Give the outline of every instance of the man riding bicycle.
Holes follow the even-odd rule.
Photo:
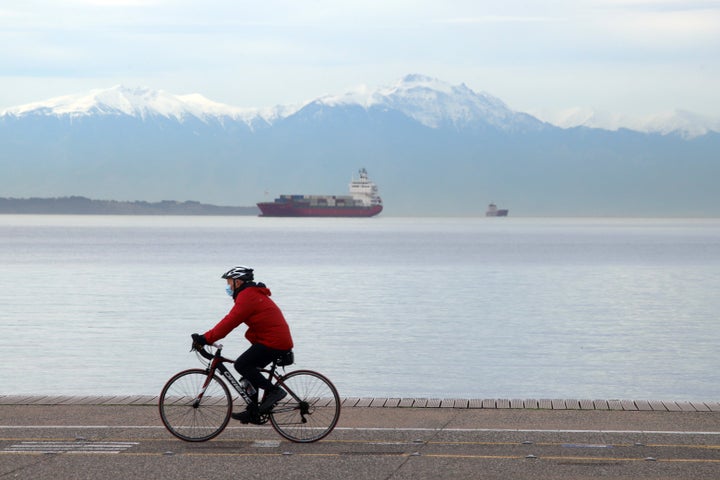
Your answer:
[[[254,283],[253,269],[242,266],[235,266],[221,276],[227,281],[226,292],[234,299],[234,305],[228,314],[213,327],[202,335],[192,333],[193,347],[212,344],[225,337],[240,324],[245,323],[248,327],[245,336],[251,345],[234,363],[235,369],[252,384],[256,391],[252,396],[252,401],[245,411],[231,414],[233,418],[244,423],[259,423],[260,415],[268,412],[275,404],[286,396],[288,392],[274,385],[258,371],[294,347],[289,327],[280,309],[270,298],[271,293],[264,283]],[[263,403],[258,405],[258,389],[266,390],[266,394]]]

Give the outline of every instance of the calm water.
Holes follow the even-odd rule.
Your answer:
[[[290,323],[295,338],[297,367],[322,370],[335,382],[342,396],[394,396],[506,398],[616,398],[685,400],[720,400],[720,325],[720,219],[432,219],[428,218],[318,219],[278,219],[247,217],[0,216],[0,332],[3,338],[0,394],[157,394],[171,373],[200,364],[189,350],[189,334],[208,330],[232,306],[219,275],[235,262],[255,267],[258,279],[267,283]],[[234,357],[246,347],[243,326],[224,340],[226,354]]]

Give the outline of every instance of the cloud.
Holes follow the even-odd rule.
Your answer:
[[[252,106],[311,98],[324,93],[336,93],[359,83],[382,84],[413,70],[456,82],[465,82],[509,99],[536,96],[569,100],[559,109],[594,101],[595,92],[609,89],[607,79],[612,77],[614,90],[608,96],[628,98],[626,85],[642,80],[657,83],[658,104],[689,83],[688,77],[698,77],[697,94],[717,99],[708,79],[720,70],[720,5],[717,0],[546,0],[542,2],[470,0],[363,0],[263,1],[214,0],[206,4],[195,0],[25,0],[0,6],[0,106],[14,106],[10,91],[19,94],[34,78],[58,89],[51,96],[65,94],[70,83],[97,88],[120,83],[150,85],[160,89],[202,93],[227,103]],[[585,92],[591,100],[574,101],[568,92]],[[673,74],[659,79],[654,73],[659,65]],[[523,93],[541,83],[547,84],[543,92]],[[515,80],[512,72],[520,70],[532,73]],[[668,107],[690,108],[679,103]],[[491,79],[486,72],[500,72]],[[511,84],[516,92],[505,90]]]
[[[487,15],[483,16],[452,18],[438,20],[434,23],[455,24],[481,24],[504,23],[551,23],[568,21],[567,18],[560,17],[538,16],[520,16],[498,15]]]
[[[680,41],[693,44],[709,41],[713,41],[717,45],[720,40],[720,9],[696,10],[629,13],[614,19],[614,28],[623,32],[625,36],[639,40],[646,44],[655,43],[665,44]]]

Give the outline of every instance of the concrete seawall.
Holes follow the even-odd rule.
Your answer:
[[[621,400],[617,399],[605,400],[575,399],[455,399],[411,398],[353,397],[345,397],[341,403],[345,407],[392,408],[436,408],[475,409],[520,409],[543,410],[585,410],[618,411],[715,412],[720,412],[720,401],[671,401],[649,400]],[[128,395],[106,396],[0,395],[0,405],[136,405],[140,406],[157,405],[158,396]]]

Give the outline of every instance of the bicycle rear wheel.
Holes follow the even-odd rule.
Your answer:
[[[317,372],[306,370],[298,370],[283,376],[278,382],[289,394],[275,406],[269,414],[272,425],[281,436],[293,442],[308,443],[317,441],[327,436],[334,428],[340,418],[341,403],[337,390],[327,378]]]
[[[184,441],[195,442],[200,442],[209,440],[221,433],[228,423],[232,412],[232,399],[228,387],[216,375],[212,376],[204,392],[201,400],[197,400],[208,378],[208,372],[200,369],[190,369],[178,373],[167,382],[162,390],[159,400],[159,411],[163,423],[170,433]]]

